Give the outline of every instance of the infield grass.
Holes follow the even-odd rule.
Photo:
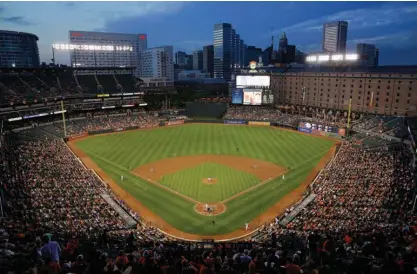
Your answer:
[[[301,184],[313,168],[335,143],[335,141],[268,127],[233,126],[212,124],[189,124],[182,126],[157,128],[152,130],[132,131],[100,136],[91,136],[75,144],[80,148],[124,189],[140,201],[153,212],[178,229],[188,233],[203,235],[213,235],[227,233],[243,227],[244,224],[251,221]],[[219,154],[243,156],[268,161],[289,169],[285,176],[285,180],[278,178],[238,197],[226,203],[227,208],[226,212],[216,217],[216,225],[212,226],[212,218],[197,214],[194,210],[194,204],[130,173],[136,167],[169,157],[205,154]],[[231,173],[230,168],[205,162],[204,166],[199,166],[172,174],[163,179],[161,183],[168,187],[201,201],[211,198],[221,200],[252,185],[251,174],[246,173],[239,175],[239,171]],[[219,181],[218,185],[193,184],[194,180],[201,180],[201,175],[217,177]],[[220,171],[212,176],[213,171],[205,172],[210,169]],[[182,181],[184,177],[196,179]],[[120,175],[126,179],[121,183]],[[228,184],[222,184],[222,180],[227,180]]]
[[[227,166],[215,163],[204,163],[195,167],[184,169],[172,174],[168,174],[163,177],[160,183],[170,188],[196,200],[202,202],[219,202],[236,194],[250,187],[259,183],[260,181],[257,177],[249,173],[233,169]],[[217,180],[215,184],[206,184],[202,183],[202,178],[212,178]]]

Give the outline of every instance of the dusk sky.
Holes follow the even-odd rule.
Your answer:
[[[316,52],[321,50],[322,26],[324,22],[336,20],[348,20],[348,51],[355,52],[357,43],[363,42],[375,44],[380,50],[380,65],[417,65],[417,2],[411,2],[22,2],[4,2],[0,4],[0,29],[28,32],[36,34],[39,38],[39,44],[41,60],[49,63],[52,56],[51,47],[52,43],[68,43],[68,30],[117,32],[126,33],[146,33],[148,37],[148,47],[174,45],[174,51],[180,50],[188,52],[213,43],[213,24],[224,22],[231,23],[246,44],[264,48],[270,46],[272,34],[275,38],[274,48],[277,49],[277,37],[285,30],[290,44],[295,44],[298,49],[305,52]],[[69,53],[60,52],[56,59],[57,63],[69,63]]]

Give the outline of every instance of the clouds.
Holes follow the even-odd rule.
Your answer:
[[[22,16],[13,16],[11,17],[1,17],[0,20],[2,22],[7,24],[7,23],[16,25],[21,26],[28,26],[32,24],[30,22],[25,20]]]
[[[373,6],[366,8],[360,8],[336,12],[336,13],[304,21],[284,28],[278,32],[274,32],[274,35],[278,35],[282,31],[291,33],[300,32],[317,32],[322,31],[323,23],[331,21],[338,21],[343,20],[349,22],[349,30],[365,29],[368,28],[379,27],[408,22],[417,22],[417,4],[409,3],[399,5],[389,3],[391,4],[382,4],[378,7]]]
[[[0,8],[0,22],[3,29],[28,32],[35,34],[39,37],[39,44],[41,60],[49,60],[51,54],[50,47],[55,42],[62,43],[68,41],[68,30],[74,30],[95,31],[104,29],[107,25],[114,21],[122,19],[126,17],[144,17],[152,14],[156,16],[161,15],[175,13],[181,10],[184,4],[180,2],[23,2],[4,2],[1,10]],[[58,56],[57,60],[61,62]]]

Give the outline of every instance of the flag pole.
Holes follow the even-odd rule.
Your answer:
[[[63,125],[64,133],[64,137],[67,137],[66,124],[65,119],[64,104],[62,99],[61,102],[61,107],[62,115]]]
[[[351,107],[352,99],[349,99],[349,103],[348,114],[347,129],[347,135],[349,138],[350,134],[350,123],[351,111]]]

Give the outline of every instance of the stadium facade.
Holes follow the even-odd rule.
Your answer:
[[[297,105],[307,107],[344,110],[348,110],[351,98],[351,110],[357,112],[399,116],[413,116],[417,114],[417,66],[382,66],[377,68],[323,67],[310,67],[290,68],[280,73],[272,73],[271,82],[271,88],[273,92],[276,103],[281,104]]]
[[[39,39],[36,35],[29,33],[12,31],[0,30],[0,68],[35,68],[39,67],[40,63],[38,44],[37,43]]]

